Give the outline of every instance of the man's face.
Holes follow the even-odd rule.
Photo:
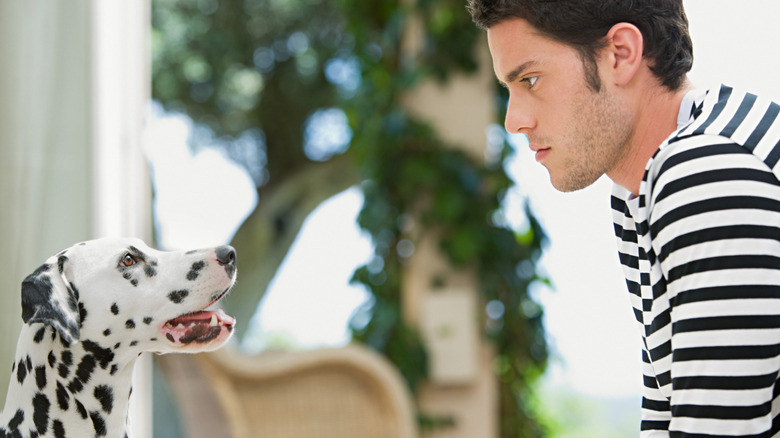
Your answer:
[[[594,91],[586,82],[582,58],[575,49],[542,36],[523,19],[509,19],[490,28],[487,33],[489,46],[497,78],[508,88],[510,94],[505,126],[510,133],[524,133],[528,138],[530,146],[536,153],[536,160],[548,169],[553,186],[560,191],[573,191],[587,187],[604,174],[614,170],[622,158],[632,135],[632,121],[626,107],[611,91],[611,84],[603,82],[600,91]]]

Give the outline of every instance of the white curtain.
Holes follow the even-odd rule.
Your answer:
[[[0,299],[4,318],[0,318],[0,363],[0,386],[4,395],[21,320],[19,287],[22,279],[51,255],[75,242],[89,238],[91,229],[90,190],[90,119],[89,10],[87,1],[58,2],[2,0],[0,4],[0,183]]]

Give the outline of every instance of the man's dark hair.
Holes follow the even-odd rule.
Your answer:
[[[692,43],[688,28],[688,22],[681,0],[468,0],[468,9],[476,26],[486,30],[494,25],[511,18],[524,19],[542,35],[572,47],[578,51],[584,62],[588,83],[597,91],[600,87],[595,60],[596,52],[606,45],[605,36],[616,23],[625,22],[633,24],[641,31],[644,41],[644,57],[649,60],[651,70],[665,87],[671,90],[677,90],[682,86],[687,72],[691,69],[693,60]]]

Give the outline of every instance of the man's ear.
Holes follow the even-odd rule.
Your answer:
[[[634,24],[622,22],[614,25],[609,31],[606,36],[607,44],[603,52],[606,56],[607,67],[612,75],[615,84],[620,85],[626,85],[633,79],[643,62],[643,55],[644,45],[643,36],[640,30]]]
[[[56,263],[48,263],[43,265],[23,280],[21,288],[22,308],[22,319],[26,324],[43,323],[55,328],[66,344],[71,344],[79,340],[80,336],[79,325],[80,321],[77,292],[71,287],[64,274],[65,266],[68,262],[68,258],[62,254],[56,259]]]

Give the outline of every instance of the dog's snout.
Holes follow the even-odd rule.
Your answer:
[[[230,265],[235,266],[236,262],[236,252],[233,247],[228,245],[224,245],[216,248],[216,253],[217,261],[222,265]]]

